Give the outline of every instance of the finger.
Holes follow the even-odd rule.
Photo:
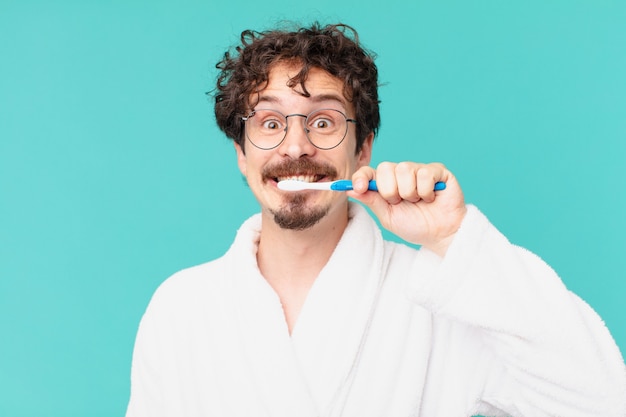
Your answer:
[[[426,202],[434,202],[436,194],[435,196],[434,186],[437,181],[445,181],[445,168],[442,164],[436,163],[432,163],[422,166],[417,172],[416,178],[417,180],[417,192],[421,199],[422,199]]]
[[[367,166],[363,166],[355,172],[352,176],[352,183],[354,191],[358,194],[362,194],[368,191],[369,181],[375,179],[375,171],[373,167]]]
[[[376,177],[378,192],[382,198],[392,205],[400,203],[403,199],[399,195],[395,169],[396,168],[396,164],[388,162],[381,162],[376,169]]]
[[[422,164],[407,162],[401,162],[396,165],[395,172],[399,197],[413,203],[419,202],[421,198],[418,193],[417,188],[417,173]]]

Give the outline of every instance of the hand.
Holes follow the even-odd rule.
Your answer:
[[[362,167],[353,174],[352,178],[354,190],[348,193],[349,196],[363,203],[371,209],[384,227],[408,242],[421,245],[443,257],[465,215],[466,209],[462,191],[454,175],[441,164],[437,163],[425,164],[410,162],[392,163],[383,161],[376,170],[368,166]],[[367,183],[374,178],[377,182],[378,192],[367,191]],[[446,189],[434,192],[434,184],[439,181],[446,182]]]

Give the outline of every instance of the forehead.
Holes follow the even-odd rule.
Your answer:
[[[295,106],[311,104],[319,104],[339,106],[346,110],[351,107],[349,102],[343,94],[344,86],[342,80],[319,68],[310,68],[305,82],[306,90],[310,95],[305,97],[302,85],[290,86],[290,80],[299,73],[302,65],[290,63],[278,63],[271,68],[267,85],[253,98],[252,102],[267,103],[288,106]]]

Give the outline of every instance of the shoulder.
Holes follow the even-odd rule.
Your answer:
[[[205,311],[226,303],[226,299],[235,292],[233,281],[256,267],[256,245],[261,226],[261,220],[260,215],[254,215],[242,224],[232,245],[224,255],[214,260],[178,271],[163,282],[154,293],[148,307],[148,313],[155,310],[170,312],[178,316],[179,312],[192,311]]]
[[[258,238],[261,227],[261,220],[260,215],[254,215],[244,222],[237,232],[236,238],[226,253],[217,259],[178,271],[163,282],[155,292],[153,299],[183,299],[194,298],[198,296],[209,297],[217,290],[221,290],[233,278],[237,275],[237,271],[249,268],[254,268],[256,264],[256,254]]]
[[[219,300],[219,294],[223,295],[227,283],[225,282],[228,275],[228,262],[224,256],[215,260],[178,271],[161,283],[151,298],[147,311],[155,313],[159,311],[165,314],[178,314],[184,311],[196,309],[200,307],[205,308],[211,305],[213,300]]]

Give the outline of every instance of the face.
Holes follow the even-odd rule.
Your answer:
[[[268,150],[259,149],[246,139],[245,152],[235,143],[239,168],[261,206],[264,217],[269,217],[283,229],[304,230],[316,224],[323,219],[339,218],[347,214],[347,197],[345,193],[330,191],[306,191],[292,192],[279,190],[276,182],[286,179],[296,179],[312,182],[332,181],[339,179],[349,179],[356,170],[370,162],[373,133],[368,137],[359,152],[355,153],[356,146],[355,125],[349,122],[347,135],[337,147],[327,150],[318,149],[310,143],[304,132],[304,117],[289,117],[286,137],[278,147]],[[301,86],[289,87],[288,82],[301,67],[279,62],[270,72],[268,84],[251,102],[258,102],[256,108],[273,109],[285,115],[297,113],[306,115],[317,109],[337,109],[351,119],[355,116],[353,106],[343,97],[343,83],[323,70],[312,68],[305,83],[310,97],[302,96]]]

